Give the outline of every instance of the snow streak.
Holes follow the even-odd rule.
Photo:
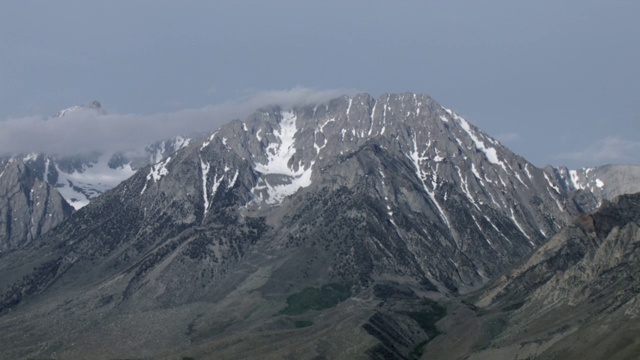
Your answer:
[[[422,157],[418,154],[416,137],[417,136],[413,135],[413,144],[414,148],[410,155],[410,158],[413,162],[416,169],[416,173],[422,184],[425,191],[429,196],[434,204],[437,208],[440,216],[449,228],[451,227],[449,221],[440,205],[437,200],[435,196],[435,191],[434,191],[429,190],[425,182],[427,178],[427,175],[421,166],[421,162],[428,158]],[[434,185],[434,190],[435,190],[435,183]]]

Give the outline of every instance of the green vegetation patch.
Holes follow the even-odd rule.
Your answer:
[[[303,313],[309,310],[321,310],[331,308],[335,306],[339,303],[349,298],[349,291],[345,286],[338,284],[330,284],[322,286],[321,288],[306,288],[299,292],[288,297],[286,301],[288,306],[283,310],[279,312],[288,315],[295,315]]]
[[[419,358],[422,354],[425,345],[431,340],[441,333],[434,324],[446,315],[446,308],[434,301],[428,299],[424,301],[425,309],[421,311],[402,312],[403,314],[408,316],[417,322],[421,328],[425,331],[429,338],[425,341],[419,344],[413,349],[412,356],[415,358]]]
[[[446,308],[442,306],[436,302],[431,300],[425,300],[426,309],[421,311],[404,312],[404,314],[410,317],[417,322],[420,326],[427,334],[430,339],[440,334],[440,331],[436,328],[435,323],[441,319],[446,315]]]
[[[302,320],[298,320],[294,322],[295,327],[298,328],[303,328],[308,327],[313,325],[313,322],[311,321]]]

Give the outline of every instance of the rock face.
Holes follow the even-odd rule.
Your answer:
[[[0,253],[30,244],[36,238],[67,218],[73,210],[53,187],[37,178],[34,173],[21,162],[11,161],[7,162],[0,162]]]
[[[136,173],[74,214],[71,218],[40,238],[38,248],[13,252],[0,260],[0,329],[0,342],[16,346],[1,350],[0,357],[60,356],[66,358],[95,357],[96,352],[105,358],[193,355],[239,358],[387,357],[412,358],[434,335],[433,321],[443,310],[425,298],[446,298],[476,290],[526,257],[580,213],[559,179],[531,164],[428,96],[408,94],[384,95],[377,100],[366,94],[338,98],[323,104],[285,109],[275,106],[261,109],[244,121],[233,121],[202,141],[196,141]],[[306,287],[322,289],[329,283],[347,291],[349,299],[328,310],[311,309],[298,315],[282,313],[295,294],[319,294]],[[51,328],[60,336],[52,341]]]

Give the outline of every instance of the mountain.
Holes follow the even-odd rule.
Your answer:
[[[161,161],[183,147],[187,146],[192,140],[195,135],[188,137],[177,135],[170,139],[161,140],[151,144],[139,144],[143,151],[137,151],[133,149],[122,149],[109,153],[92,152],[61,156],[54,154],[35,153],[23,154],[12,154],[0,159],[7,161],[22,161],[39,179],[52,185],[59,191],[67,202],[76,210],[85,206],[93,199],[105,191],[113,188],[131,176],[138,168]],[[94,100],[88,105],[78,105],[62,110],[47,120],[52,121],[77,112],[85,111],[99,116],[107,114],[99,102]]]
[[[22,163],[17,161],[0,161],[0,253],[32,243],[39,236],[49,230],[69,216],[73,210],[51,185],[38,179],[32,171]]]
[[[631,359],[640,356],[640,343],[637,338],[640,328],[638,320],[640,313],[640,284],[636,275],[640,266],[640,194],[621,196],[610,202],[606,202],[595,213],[581,216],[542,246],[523,263],[498,280],[487,289],[475,296],[475,316],[468,316],[455,326],[451,323],[446,336],[439,338],[427,347],[426,356],[438,357],[449,349],[461,349],[460,353],[455,356],[449,352],[449,358],[481,359],[548,358],[577,359]],[[466,347],[452,346],[462,335],[468,340]],[[465,307],[459,311],[472,312]]]
[[[518,264],[582,212],[562,179],[526,161],[449,109],[444,108],[427,96],[408,93],[383,95],[377,100],[366,94],[337,98],[322,104],[285,108],[273,106],[260,109],[244,121],[235,120],[204,139],[193,141],[162,160],[139,169],[131,177],[96,198],[28,248],[18,249],[0,258],[0,343],[14,344],[1,350],[0,357],[17,358],[55,356],[66,358],[176,357],[217,358],[414,358],[439,332],[433,323],[450,311],[441,304],[479,289]]]
[[[602,204],[604,200],[611,200],[620,195],[640,192],[640,166],[634,165],[606,165],[592,168],[583,168],[574,170],[570,170],[565,167],[552,167],[548,166],[545,170],[550,176],[555,178],[565,192],[569,193],[577,207],[583,212],[589,212],[593,211]]]

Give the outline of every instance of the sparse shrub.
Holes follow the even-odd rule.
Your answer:
[[[294,322],[295,327],[297,328],[301,328],[308,327],[313,325],[313,322],[311,321],[302,320],[298,320]]]

